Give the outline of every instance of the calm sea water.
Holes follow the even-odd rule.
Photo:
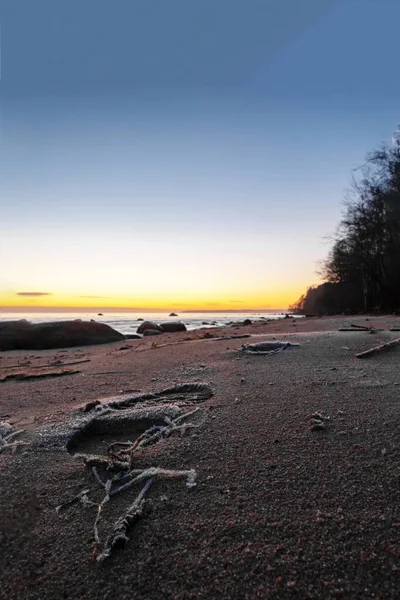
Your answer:
[[[283,313],[265,312],[251,312],[225,313],[221,312],[211,313],[187,313],[183,312],[179,313],[177,317],[171,317],[168,312],[143,312],[139,313],[109,312],[104,310],[102,315],[92,312],[43,312],[39,313],[35,312],[6,312],[0,310],[0,322],[3,321],[25,319],[33,323],[53,321],[78,319],[87,320],[93,319],[99,322],[107,324],[123,334],[135,333],[137,328],[140,324],[140,319],[149,320],[157,322],[176,321],[180,321],[184,323],[189,331],[203,327],[207,327],[226,326],[228,323],[242,321],[247,318],[253,321],[258,320],[279,319],[283,317]]]

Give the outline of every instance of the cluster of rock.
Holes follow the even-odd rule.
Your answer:
[[[166,322],[158,324],[154,322],[148,321],[143,321],[137,329],[137,333],[144,336],[148,336],[159,335],[163,333],[167,333],[187,331],[185,324],[180,322]]]
[[[0,322],[0,351],[17,350],[38,350],[100,344],[104,344],[123,340],[126,337],[106,324],[91,321],[77,320],[33,324],[25,320]]]
[[[229,322],[228,321],[227,326],[236,326],[234,327],[243,326],[247,326],[252,324],[252,321],[249,319],[245,319],[244,321],[234,322]]]

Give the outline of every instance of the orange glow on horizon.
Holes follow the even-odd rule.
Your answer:
[[[284,309],[296,301],[304,291],[304,287],[298,290],[292,290],[288,291],[280,289],[240,294],[241,300],[231,300],[233,293],[213,298],[203,297],[199,295],[176,298],[169,295],[158,295],[156,299],[143,296],[131,297],[81,296],[61,294],[50,294],[46,295],[33,292],[20,295],[14,292],[0,293],[0,309],[6,310],[25,309],[46,310],[68,308],[79,309],[103,309],[110,308],[130,310],[134,309],[149,310],[214,310],[265,310]]]

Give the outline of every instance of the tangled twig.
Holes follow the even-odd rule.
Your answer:
[[[198,408],[190,412],[182,415],[174,419],[167,417],[164,418],[166,425],[154,425],[141,434],[134,442],[114,442],[110,444],[104,442],[107,446],[107,453],[110,463],[128,463],[130,468],[132,464],[133,456],[136,452],[147,446],[152,445],[178,431],[184,431],[188,428],[194,428],[198,426],[191,423],[184,424],[180,424],[183,419],[196,413],[199,409]]]
[[[26,442],[12,441],[15,437],[25,432],[25,429],[21,429],[13,432],[10,424],[6,422],[0,422],[0,453],[7,449],[11,449],[13,453],[16,447],[26,445]]]
[[[93,488],[85,489],[71,499],[56,508],[57,513],[77,503],[97,507],[96,515],[93,527],[94,537],[93,559],[99,562],[103,562],[117,545],[128,541],[127,533],[129,528],[142,516],[145,500],[145,495],[155,478],[169,479],[185,477],[188,488],[195,487],[196,472],[192,470],[173,470],[154,467],[143,469],[133,469],[132,465],[135,452],[145,446],[152,444],[168,436],[173,432],[196,426],[192,424],[181,424],[183,419],[196,413],[198,408],[188,413],[183,414],[173,420],[167,417],[165,419],[165,425],[152,426],[138,437],[134,442],[113,442],[107,445],[107,456],[89,455],[74,455],[78,458],[84,458],[85,464],[90,467],[97,483],[106,493],[99,504],[89,499],[88,494],[92,492]],[[124,492],[143,480],[147,480],[143,488],[134,501],[128,508],[125,514],[118,519],[114,526],[103,547],[100,539],[99,526],[105,507],[116,495]],[[104,481],[98,471],[98,467],[105,468],[108,472],[113,471],[117,473]]]
[[[93,557],[98,562],[102,562],[111,555],[113,548],[122,543],[126,544],[129,540],[127,533],[128,529],[142,516],[145,500],[144,496],[153,482],[153,479],[149,479],[134,501],[129,507],[124,515],[118,519],[113,528],[112,533],[108,536],[103,549],[102,552],[98,552],[96,548]]]
[[[287,348],[299,346],[301,344],[290,342],[273,341],[269,342],[263,342],[255,344],[243,344],[241,349],[237,352],[243,352],[247,354],[265,355],[268,356],[274,355],[287,349]]]

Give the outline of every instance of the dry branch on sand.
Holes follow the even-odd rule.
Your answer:
[[[0,453],[10,448],[13,453],[17,447],[27,444],[25,442],[11,441],[17,436],[26,431],[24,429],[18,430],[13,432],[12,427],[8,422],[1,421],[0,424]]]
[[[96,515],[94,523],[94,542],[93,559],[99,562],[103,562],[117,545],[128,542],[127,531],[142,516],[145,503],[145,495],[155,478],[186,478],[188,488],[195,486],[196,472],[192,470],[172,470],[155,467],[144,469],[132,469],[134,454],[143,447],[154,444],[174,432],[189,427],[197,427],[191,423],[181,424],[184,419],[198,412],[198,408],[190,412],[183,414],[173,419],[165,418],[166,426],[152,426],[133,442],[114,442],[107,445],[107,456],[75,455],[76,458],[83,458],[86,465],[92,467],[92,472],[97,484],[104,490],[105,494],[100,503],[93,502],[88,495],[95,490],[91,488],[84,489],[71,499],[56,508],[57,513],[79,502],[84,505],[97,507]],[[143,480],[147,480],[144,487],[126,511],[116,522],[106,541],[102,545],[99,533],[99,525],[104,509],[114,496],[128,490]],[[104,482],[96,467],[104,469],[106,473],[115,472],[113,476]]]
[[[359,358],[365,358],[381,352],[389,349],[394,347],[395,346],[400,344],[400,337],[395,339],[388,342],[374,347],[362,352],[357,354],[356,357]]]
[[[9,374],[0,379],[0,383],[12,380],[19,381],[36,380],[38,379],[51,378],[70,375],[76,374],[81,372],[78,370],[68,370],[53,371],[40,373],[19,373]]]
[[[339,329],[339,332],[358,332],[367,333],[371,334],[376,333],[377,330],[374,328],[358,328],[349,327],[351,328],[345,327]]]
[[[278,341],[268,341],[255,344],[244,344],[238,352],[242,352],[247,354],[262,355],[270,356],[285,350],[291,347],[297,347],[301,345],[297,343]]]

